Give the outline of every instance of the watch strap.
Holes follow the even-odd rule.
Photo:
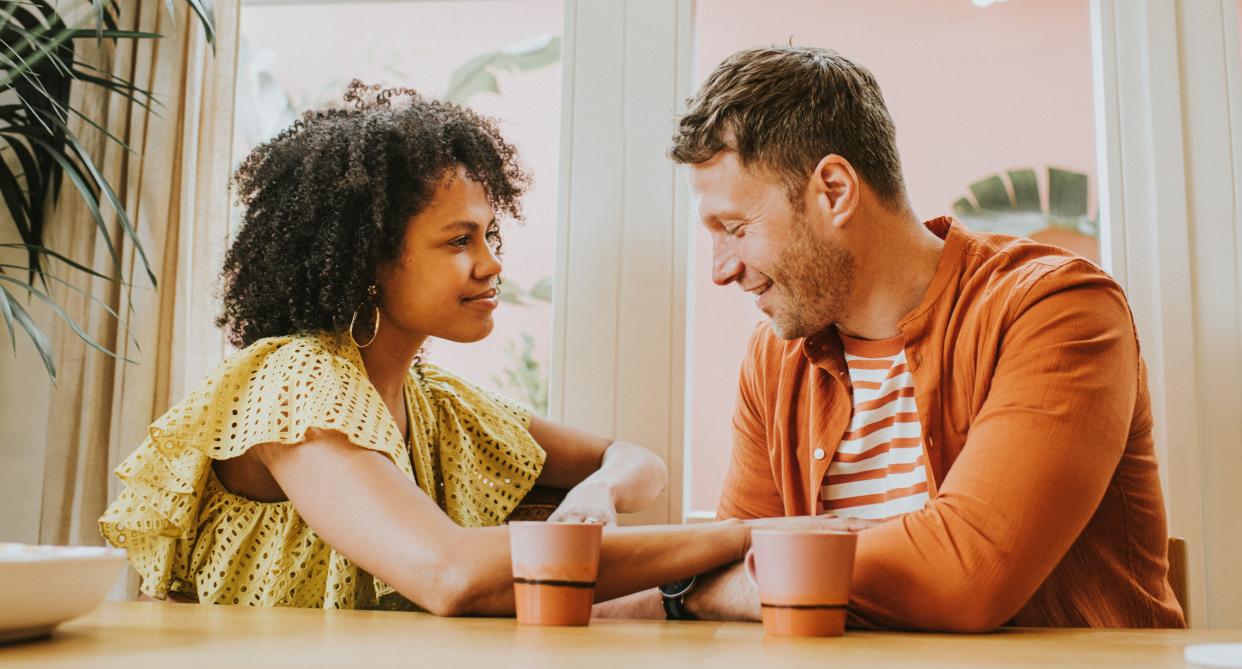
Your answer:
[[[673,621],[682,620],[697,620],[698,618],[687,609],[685,602],[686,595],[694,588],[696,576],[689,579],[664,585],[659,588],[667,620]]]

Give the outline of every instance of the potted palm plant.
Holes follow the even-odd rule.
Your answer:
[[[0,263],[0,312],[15,350],[18,327],[31,339],[53,381],[56,377],[50,340],[22,302],[36,300],[44,303],[90,346],[110,355],[116,354],[91,338],[55,300],[48,288],[57,283],[73,288],[72,283],[48,270],[48,261],[54,259],[69,270],[116,282],[126,291],[132,287],[120,283],[120,253],[109,232],[105,214],[109,209],[125,234],[121,243],[131,245],[153,288],[158,280],[122,203],[73,129],[80,123],[94,128],[128,151],[129,147],[89,114],[70,103],[74,86],[89,86],[111,95],[120,95],[148,108],[159,103],[154,92],[142,89],[102,65],[81,57],[79,43],[91,39],[100,47],[133,40],[161,39],[160,34],[119,29],[123,3],[113,0],[0,0],[0,157],[0,193],[5,221],[17,235],[5,234],[5,239],[17,239],[0,245],[10,251]],[[103,268],[88,260],[71,258],[47,245],[44,234],[57,202],[65,188],[84,201],[112,263]],[[173,12],[178,4],[189,7],[204,30],[208,43],[214,45],[214,25],[211,0],[165,0],[167,11]]]
[[[1033,169],[1011,170],[976,181],[969,186],[970,196],[961,198],[953,204],[954,214],[973,229],[1020,236],[1067,249],[1098,263],[1100,259],[1098,218],[1088,214],[1089,192],[1089,179],[1087,174],[1056,168],[1048,168],[1046,205]]]

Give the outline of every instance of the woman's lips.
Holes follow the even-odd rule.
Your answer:
[[[497,290],[492,289],[471,297],[464,298],[462,301],[465,305],[478,307],[489,311],[497,308],[499,303]]]
[[[493,298],[498,295],[498,291],[496,288],[492,288],[474,295],[463,298],[464,301],[468,301],[478,299],[484,299]]]

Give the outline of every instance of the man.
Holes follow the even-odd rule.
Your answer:
[[[747,519],[831,514],[839,527],[860,532],[848,620],[855,626],[984,632],[1004,624],[1042,626],[1183,627],[1183,614],[1167,582],[1166,525],[1151,432],[1151,412],[1144,368],[1128,304],[1119,285],[1090,262],[1060,249],[1017,238],[971,232],[949,217],[921,223],[908,202],[890,116],[871,72],[827,49],[773,47],[739,51],[715,69],[681,120],[670,156],[689,167],[688,180],[701,222],[713,236],[713,281],[750,292],[770,321],[754,331],[742,368],[734,425],[735,444],[717,515]],[[757,593],[738,566],[663,589],[600,605],[598,614],[756,620],[760,614]],[[793,527],[811,518],[755,521]]]

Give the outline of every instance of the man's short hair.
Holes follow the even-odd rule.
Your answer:
[[[669,155],[675,162],[693,164],[705,162],[721,150],[735,150],[744,166],[756,165],[785,182],[792,201],[800,197],[808,177],[822,158],[832,153],[844,157],[877,195],[889,205],[904,206],[905,190],[893,123],[876,80],[868,69],[827,48],[770,46],[738,50],[719,65],[688,104],[690,109],[681,119]]]

